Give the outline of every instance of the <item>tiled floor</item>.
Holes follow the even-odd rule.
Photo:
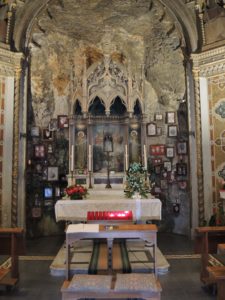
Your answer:
[[[10,292],[6,292],[4,287],[0,287],[0,300],[10,299],[15,300],[57,300],[61,299],[60,288],[64,279],[61,277],[54,277],[50,275],[49,267],[51,263],[51,257],[55,255],[58,251],[63,242],[63,236],[56,237],[46,237],[27,241],[27,256],[34,256],[32,261],[23,259],[20,262],[20,281],[18,287],[14,290]],[[168,273],[160,276],[160,281],[163,289],[162,296],[162,300],[199,300],[216,299],[216,297],[209,294],[204,291],[199,278],[200,266],[200,259],[195,256],[187,258],[184,258],[183,254],[193,254],[193,243],[186,237],[173,234],[163,233],[158,233],[158,245],[164,255],[166,255],[171,267]],[[35,259],[35,256],[38,256],[39,260]],[[41,258],[43,255],[43,261]]]

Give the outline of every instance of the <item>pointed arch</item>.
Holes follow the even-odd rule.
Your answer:
[[[133,109],[135,117],[136,116],[141,116],[142,114],[142,109],[141,104],[139,100],[140,99],[136,99],[136,101],[135,101]]]
[[[76,100],[73,107],[73,111],[74,115],[82,115],[82,107],[80,102],[77,98]]]
[[[90,102],[90,104],[88,110],[89,113],[93,115],[105,115],[105,106],[103,101],[97,96]]]
[[[119,96],[117,96],[112,102],[110,108],[110,115],[124,115],[127,111],[127,109],[125,105]]]

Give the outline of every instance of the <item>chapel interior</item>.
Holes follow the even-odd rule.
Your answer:
[[[216,299],[216,291],[201,289],[200,270],[200,255],[194,253],[196,228],[207,226],[225,226],[224,199],[221,192],[225,186],[225,0],[0,0],[0,224],[0,228],[22,228],[25,237],[26,253],[20,256],[20,281],[16,290],[9,291],[12,299],[48,299],[61,299],[60,288],[64,278],[49,274],[49,267],[65,239],[65,229],[69,219],[57,219],[56,205],[68,197],[65,193],[67,186],[80,185],[87,189],[87,197],[81,201],[101,201],[103,211],[110,201],[112,210],[124,209],[125,194],[128,188],[127,176],[132,165],[140,164],[145,172],[144,181],[148,201],[155,199],[161,204],[160,217],[153,220],[146,209],[145,224],[156,224],[159,249],[168,262],[168,272],[158,278],[162,286],[162,299],[186,299],[191,292],[191,299]],[[0,296],[8,298],[8,292],[0,288]],[[40,286],[39,293],[35,289],[36,285]],[[0,254],[0,270],[3,259]],[[28,281],[32,277],[37,283]],[[32,274],[31,264],[36,271]]]

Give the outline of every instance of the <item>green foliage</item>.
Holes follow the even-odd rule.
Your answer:
[[[147,173],[145,168],[139,163],[132,163],[129,167],[129,168],[127,172],[127,178],[126,176],[127,183],[125,191],[126,196],[130,198],[131,197],[136,193],[139,193],[142,197],[147,198],[147,196],[148,188],[146,183]]]

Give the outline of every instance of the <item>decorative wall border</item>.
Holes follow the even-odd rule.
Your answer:
[[[204,179],[203,166],[202,143],[202,139],[201,116],[201,109],[200,86],[200,77],[206,77],[206,78],[225,73],[225,46],[219,48],[211,50],[206,51],[199,54],[192,54],[191,57],[193,64],[194,89],[195,95],[195,109],[196,131],[196,140],[197,162],[197,174],[198,196],[198,207],[199,225],[203,225],[205,218],[204,192]]]
[[[21,70],[22,71],[21,65],[23,57],[23,53],[15,53],[5,49],[0,49],[0,76],[6,77],[14,77],[14,104],[13,121],[14,119],[13,125],[13,150],[12,173],[12,188],[11,211],[11,226],[16,228],[18,221],[17,223],[18,217],[18,179],[19,157],[19,129],[20,95]],[[7,101],[7,99],[4,100]]]

